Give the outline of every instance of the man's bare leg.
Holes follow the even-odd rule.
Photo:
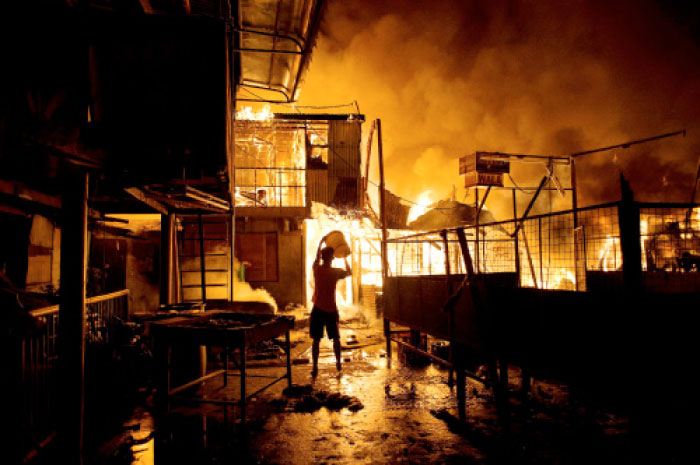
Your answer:
[[[316,376],[318,372],[318,362],[320,350],[320,339],[313,339],[312,346],[312,359],[313,365],[312,372],[312,376]]]
[[[338,371],[342,370],[341,369],[341,347],[340,338],[334,338],[333,341],[333,347],[336,359],[336,366]]]

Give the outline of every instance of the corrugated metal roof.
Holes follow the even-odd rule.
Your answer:
[[[313,47],[320,22],[323,4],[323,0],[239,0],[238,48],[236,49],[240,62],[240,74],[239,83],[244,88],[239,91],[239,100],[267,100],[288,102],[296,99],[299,82],[308,63],[308,58]],[[271,92],[260,93],[253,89],[260,89]],[[246,87],[251,92],[245,92]]]

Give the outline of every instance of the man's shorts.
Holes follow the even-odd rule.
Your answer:
[[[314,306],[311,313],[310,320],[310,336],[314,339],[322,339],[324,332],[324,326],[326,329],[327,338],[332,339],[339,338],[338,320],[339,316],[337,312],[327,312],[322,310],[315,306]]]

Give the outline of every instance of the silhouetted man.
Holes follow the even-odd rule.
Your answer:
[[[336,359],[337,370],[341,370],[341,353],[340,338],[338,326],[339,316],[335,298],[336,292],[336,285],[339,280],[351,275],[351,271],[346,258],[345,263],[345,270],[331,267],[334,256],[334,249],[330,247],[321,248],[324,241],[325,236],[319,244],[316,258],[313,264],[313,268],[315,283],[314,304],[310,319],[310,334],[313,340],[312,349],[313,368],[312,375],[316,375],[318,371],[318,362],[320,347],[320,340],[323,336],[325,326],[327,337],[333,340],[333,347]],[[322,260],[322,264],[318,263]]]

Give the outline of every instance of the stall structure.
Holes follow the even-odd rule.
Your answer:
[[[245,424],[246,402],[261,392],[286,378],[288,386],[292,384],[291,363],[290,331],[294,326],[294,316],[255,315],[247,313],[233,313],[222,311],[207,311],[197,316],[177,317],[152,323],[156,369],[157,395],[157,408],[159,415],[169,412],[170,400],[176,399],[227,406],[238,405],[240,409],[241,424]],[[224,368],[207,373],[204,368],[199,377],[175,387],[171,387],[171,351],[174,346],[186,346],[195,347],[202,346],[223,348],[224,360]],[[246,359],[247,349],[263,341],[275,340],[284,335],[284,342],[279,342],[286,355],[286,373],[281,376],[252,375],[246,372]],[[237,375],[240,379],[240,398],[236,400],[207,398],[188,394],[191,389],[220,376],[224,387],[228,385],[228,377]],[[248,395],[246,379],[251,377],[260,378],[270,378],[270,382]],[[229,370],[229,350],[237,350],[237,356],[233,361],[236,370]]]
[[[425,333],[450,342],[451,357],[443,362],[457,371],[459,414],[465,416],[464,380],[466,375],[491,384],[497,404],[505,409],[508,397],[508,364],[517,365],[522,371],[522,390],[527,393],[531,377],[562,380],[596,399],[612,399],[631,408],[639,407],[650,394],[651,384],[643,382],[643,375],[656,372],[659,367],[679,375],[693,365],[693,312],[700,296],[700,208],[695,204],[643,203],[633,201],[629,192],[619,202],[512,220],[416,234],[387,240],[390,258],[384,290],[384,311],[387,340],[393,339],[392,324],[410,328],[416,342]],[[487,364],[490,379],[481,379],[469,370],[471,361]],[[437,266],[425,257],[437,253],[444,254],[444,266]],[[683,383],[671,383],[667,389],[683,399]]]

